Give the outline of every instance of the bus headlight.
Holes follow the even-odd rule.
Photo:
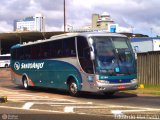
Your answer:
[[[130,81],[133,83],[137,83],[138,82],[137,79],[134,79]]]

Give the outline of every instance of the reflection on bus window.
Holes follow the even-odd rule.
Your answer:
[[[78,47],[77,45],[78,52],[78,56],[80,63],[80,64],[82,68],[86,73],[90,73],[93,74],[94,72],[93,68],[93,64],[90,58],[90,48],[86,39],[87,38],[82,37],[78,37],[77,43]]]

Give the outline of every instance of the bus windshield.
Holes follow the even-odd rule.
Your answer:
[[[135,62],[134,57],[131,46],[127,38],[119,37],[106,37],[102,36],[104,37],[93,37],[93,41],[94,41],[93,45],[95,50],[96,60],[96,72],[100,73],[98,74],[115,75],[125,75],[134,74],[135,72]]]

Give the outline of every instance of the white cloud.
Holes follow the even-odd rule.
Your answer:
[[[33,13],[35,11],[41,11],[42,8],[41,7],[39,3],[37,2],[34,1],[36,0],[30,0],[29,3],[29,7],[28,5],[27,11],[24,12],[32,12]]]
[[[9,32],[13,31],[13,27],[10,25],[5,21],[0,21],[0,32]]]
[[[34,0],[30,0],[30,5],[35,5],[36,4]]]
[[[118,31],[119,32],[130,32],[131,33],[132,32],[132,28],[119,26]]]
[[[61,27],[50,26],[46,25],[45,28],[46,33],[47,32],[58,31],[63,31],[63,26]]]
[[[150,28],[152,28],[154,33],[159,34],[160,34],[160,20],[159,22],[160,16],[159,17],[160,12],[159,9],[160,1],[158,0],[148,0],[146,3],[146,0],[66,0],[66,14],[67,18],[66,20],[68,25],[71,25],[75,27],[85,26],[91,24],[91,17],[93,13],[97,13],[100,14],[104,12],[106,12],[110,13],[113,20],[121,26],[122,26],[121,30],[127,31],[131,32],[131,30],[129,31],[129,26],[134,26],[134,32],[139,32],[147,34],[150,34]],[[16,19],[22,18],[28,16],[32,16],[36,13],[39,12],[43,13],[46,17],[46,31],[61,30],[62,30],[63,22],[63,0],[50,0],[11,0],[7,1],[5,0],[1,0],[0,5],[0,21],[1,25],[0,27],[0,31],[12,31],[13,29],[13,21]]]
[[[58,20],[63,19],[63,12],[61,11],[50,11],[52,10],[48,11],[44,10],[46,11],[42,11],[46,18],[47,19],[53,20],[57,20],[60,19]]]

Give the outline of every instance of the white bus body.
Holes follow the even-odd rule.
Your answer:
[[[4,55],[0,55],[0,67],[6,67],[6,68],[10,66],[10,54],[2,54]]]

